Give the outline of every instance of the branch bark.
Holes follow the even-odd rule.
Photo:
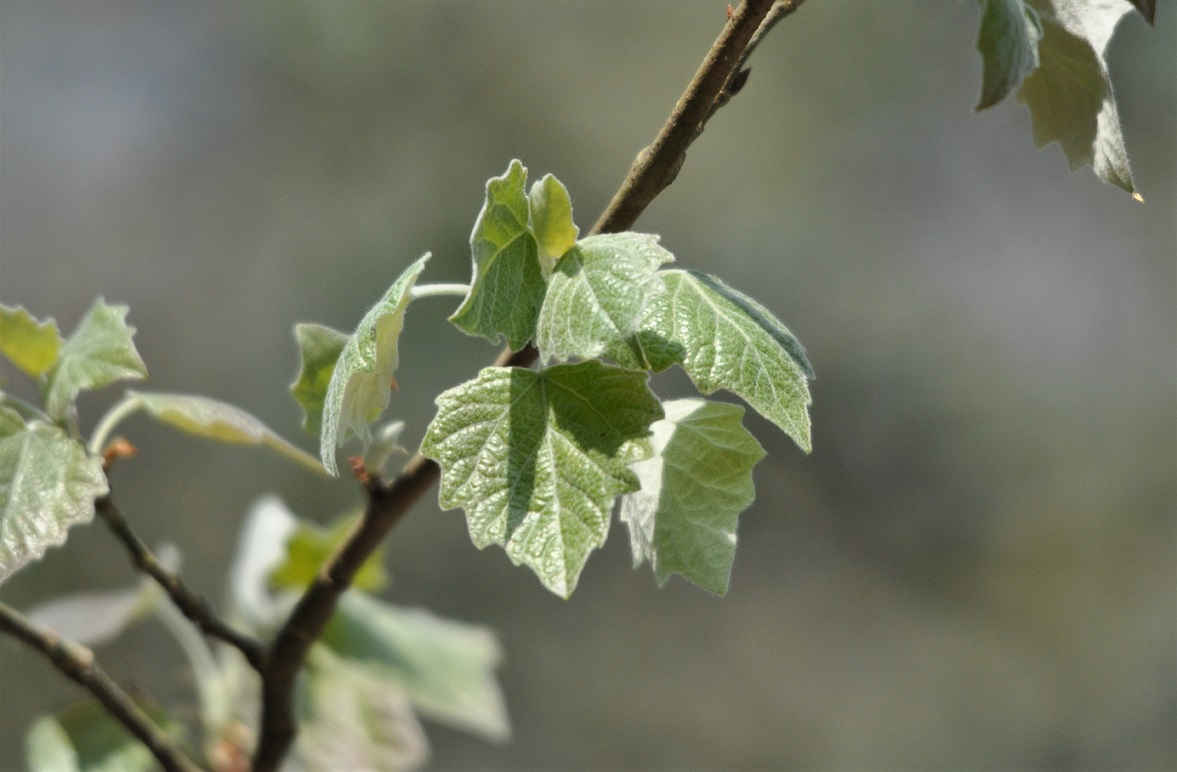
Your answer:
[[[202,596],[192,591],[176,576],[165,569],[154,554],[135,532],[115,505],[109,494],[95,500],[96,512],[124,546],[135,566],[154,580],[162,587],[176,607],[205,634],[229,644],[238,649],[252,666],[260,672],[265,668],[266,647],[259,641],[233,628],[218,617],[207,600]]]
[[[0,602],[0,631],[7,633],[43,655],[61,672],[87,690],[103,705],[110,714],[147,747],[167,771],[199,772],[200,768],[188,758],[152,720],[105,672],[97,663],[91,650],[74,642],[65,640],[50,632],[38,629],[33,623],[13,608]]]
[[[376,478],[366,481],[368,504],[365,514],[334,555],[327,560],[313,584],[305,592],[272,643],[262,677],[262,713],[258,744],[253,761],[254,772],[269,772],[278,768],[293,742],[297,729],[294,718],[295,681],[307,654],[330,619],[340,596],[350,585],[360,566],[397,522],[438,479],[440,471],[436,463],[418,453],[389,485]],[[686,149],[698,137],[710,116],[732,95],[727,90],[754,42],[758,41],[772,24],[792,11],[803,0],[745,0],[733,14],[652,144],[640,153],[616,194],[589,234],[610,233],[628,230],[654,198],[673,181],[685,158]],[[517,352],[503,351],[495,361],[496,366],[528,366],[536,359],[537,351],[530,345]]]

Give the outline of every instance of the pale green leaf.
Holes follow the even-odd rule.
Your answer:
[[[503,696],[494,674],[502,659],[501,649],[493,633],[486,628],[441,618],[426,610],[395,607],[360,593],[347,593],[342,599],[336,614],[324,632],[322,642],[343,657],[370,667],[404,694],[421,715],[494,740],[505,740],[511,732]]]
[[[380,671],[343,659],[322,645],[315,645],[309,654],[303,676],[299,680],[296,703],[299,733],[290,757],[283,765],[283,770],[314,772],[325,770],[405,770],[420,767],[429,756],[428,743],[423,730],[397,685]]]
[[[61,637],[86,646],[95,646],[111,641],[128,626],[144,617],[164,598],[162,590],[153,579],[144,575],[135,586],[123,589],[77,593],[47,602],[28,612],[28,618],[39,628],[50,630]],[[157,552],[157,558],[165,569],[173,573],[179,569],[180,553],[173,545],[165,544]]]
[[[305,521],[298,521],[297,527],[286,539],[286,553],[283,561],[269,572],[269,584],[280,589],[304,590],[314,580],[323,564],[351,532],[360,514],[342,517],[328,528],[324,529]],[[377,591],[387,586],[388,578],[383,567],[383,547],[379,547],[364,562],[352,582],[353,586],[362,590]]]
[[[49,370],[56,362],[63,342],[59,334],[56,321],[52,319],[42,322],[34,318],[23,307],[9,308],[0,304],[0,353],[29,376],[37,377]]]
[[[73,704],[51,716],[42,716],[30,729],[25,744],[28,764],[32,772],[147,772],[157,768],[152,752],[118,722],[95,700]],[[144,701],[137,701],[140,707],[175,740],[183,736],[183,728],[171,721],[155,706]]]
[[[94,514],[94,499],[109,491],[100,459],[88,456],[83,447],[59,428],[35,421],[26,425],[14,411],[0,406],[0,584],[24,565],[41,557],[47,548],[65,543],[70,526],[90,522]]]
[[[450,318],[451,322],[468,334],[483,336],[495,343],[504,335],[512,350],[522,349],[533,336],[546,286],[535,239],[529,226],[529,204],[525,189],[527,170],[515,159],[504,176],[489,179],[486,188],[486,200],[477,220],[471,238],[473,261],[473,278],[466,298]]]
[[[129,309],[123,305],[109,306],[99,297],[60,350],[57,364],[50,373],[45,405],[50,415],[56,418],[65,416],[70,405],[81,391],[97,389],[123,379],[143,379],[148,373],[132,341],[135,329],[126,324],[125,317]]]
[[[255,417],[235,406],[205,396],[128,391],[127,398],[136,401],[149,415],[184,432],[225,443],[264,446],[315,471],[322,472],[324,467],[314,457],[285,440]]]
[[[589,358],[601,354],[609,344],[626,339],[636,330],[643,311],[653,297],[665,289],[657,272],[660,266],[674,260],[673,255],[658,245],[658,236],[627,232],[589,237],[577,244],[559,260],[551,277],[537,326],[536,343],[543,359]]]
[[[512,563],[528,565],[551,591],[566,598],[571,594],[590,552],[604,543],[615,496],[636,490],[639,482],[627,464],[649,456],[648,426],[663,415],[659,402],[647,387],[648,373],[606,366],[593,359],[581,363],[559,365],[538,372],[520,368],[485,368],[477,378],[438,396],[438,413],[426,432],[421,452],[439,462],[442,472],[439,500],[443,508],[464,507],[472,541],[480,548],[493,543],[503,545]]]
[[[737,517],[754,499],[752,469],[766,453],[742,424],[743,407],[697,399],[687,399],[664,403],[666,418],[652,425],[654,456],[632,465],[641,482],[641,490],[621,498],[620,517],[629,526],[635,566],[649,559],[661,586],[675,573],[720,596],[727,592],[736,546]]]
[[[644,366],[656,371],[680,362],[700,392],[708,395],[722,388],[734,393],[788,434],[807,453],[811,448],[808,406],[811,401],[807,381],[814,375],[800,342],[767,309],[714,277],[693,271],[670,270],[661,272],[667,291],[653,298],[645,312],[638,332],[627,345],[615,344],[608,349],[608,356],[624,366]]]
[[[426,254],[411,265],[400,275],[380,301],[368,311],[338,357],[323,404],[320,451],[323,466],[333,475],[338,473],[335,450],[347,440],[350,433],[362,438],[369,424],[377,419],[388,405],[391,390],[396,387],[394,375],[399,359],[398,341],[403,325],[405,311],[411,299],[410,292],[430,256]]]
[[[320,433],[324,402],[336,363],[348,340],[348,335],[323,325],[304,323],[295,326],[295,334],[300,353],[301,365],[296,381],[290,387],[292,395],[305,412],[304,428],[316,437]]]
[[[1133,8],[1127,0],[1106,0],[1099,2],[1084,0],[1028,0],[1042,22],[1043,36],[1038,47],[1039,67],[1027,76],[1017,94],[1018,100],[1027,105],[1031,113],[1035,143],[1039,148],[1058,141],[1073,171],[1089,163],[1098,177],[1139,197],[1134,185],[1105,58],[1107,45],[1120,18]]]
[[[564,185],[549,173],[533,185],[529,196],[531,227],[538,246],[539,255],[545,275],[549,275],[556,261],[575,245],[579,230],[573,221],[570,197]]]
[[[286,557],[286,542],[297,526],[297,519],[277,496],[267,495],[255,500],[246,516],[240,531],[236,552],[229,571],[229,594],[233,614],[241,618],[254,630],[267,630],[279,624],[288,612],[269,592],[268,576]]]
[[[981,8],[981,19],[976,46],[982,56],[984,65],[982,92],[976,109],[981,110],[995,105],[1020,86],[1026,76],[1038,66],[1038,44],[1043,32],[1036,14],[1021,0],[979,0]]]

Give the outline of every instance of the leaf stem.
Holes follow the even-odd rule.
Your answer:
[[[409,294],[410,298],[414,300],[425,297],[442,296],[452,296],[463,297],[469,292],[470,288],[468,284],[448,283],[438,283],[432,284],[416,285],[412,287]]]
[[[54,420],[46,413],[37,406],[11,394],[0,392],[0,402],[6,403],[25,417],[31,419],[40,420],[48,424],[53,424]]]
[[[142,403],[136,396],[127,395],[106,412],[93,431],[88,446],[88,451],[93,455],[100,455],[106,443],[116,426],[132,414],[142,408]]]
[[[269,772],[278,768],[295,738],[294,681],[311,646],[328,623],[339,599],[363,563],[389,531],[439,477],[439,465],[418,453],[392,482],[385,485],[377,475],[367,480],[368,506],[364,516],[322,568],[291,613],[271,645],[266,669],[262,673],[262,713],[258,743],[253,762],[253,772]],[[683,162],[688,145],[700,134],[716,103],[743,60],[743,54],[774,6],[773,0],[746,0],[729,20],[654,142],[638,156],[622,185],[589,234],[621,232],[631,227],[650,202],[672,182]],[[537,358],[537,351],[530,343],[517,353],[504,349],[494,364],[527,366]]]
[[[109,494],[95,500],[96,512],[124,546],[135,566],[156,581],[163,589],[178,609],[207,635],[225,642],[239,650],[253,668],[260,672],[265,668],[266,648],[257,640],[235,629],[220,619],[204,597],[192,591],[162,565],[156,556],[133,530],[115,505]]]
[[[63,674],[90,692],[107,710],[110,714],[147,747],[165,769],[197,772],[200,768],[184,754],[152,720],[97,663],[91,650],[74,642],[63,639],[51,632],[39,629],[29,620],[13,608],[0,602],[0,629],[45,656]]]

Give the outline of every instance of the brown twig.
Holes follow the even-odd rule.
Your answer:
[[[206,634],[233,646],[240,651],[253,668],[260,672],[265,668],[266,648],[261,642],[233,628],[218,617],[207,600],[202,596],[188,589],[179,578],[167,570],[159,561],[156,556],[132,529],[114,503],[109,494],[95,500],[96,512],[124,546],[136,567],[156,581],[180,611]]]
[[[62,673],[90,692],[116,720],[146,746],[166,770],[180,770],[184,772],[198,772],[200,768],[186,756],[152,720],[105,672],[96,662],[93,652],[84,646],[61,638],[51,632],[40,630],[29,620],[13,608],[0,602],[0,629],[45,656]]]
[[[439,478],[438,464],[418,454],[389,485],[374,477],[365,483],[369,501],[365,514],[339,548],[325,563],[315,581],[306,591],[271,644],[266,670],[262,671],[262,717],[253,764],[254,772],[276,770],[293,742],[296,731],[293,710],[296,677],[311,646],[318,639],[334,611],[338,599],[349,586],[360,566],[395,524]],[[786,15],[802,1],[774,2],[770,0],[747,0],[734,12],[654,142],[638,156],[621,187],[590,232],[595,234],[628,230],[653,199],[672,182],[682,164],[687,147],[698,136],[745,57],[744,53],[777,7],[791,5]],[[494,363],[498,366],[526,366],[534,361],[538,352],[530,345],[517,352],[503,351]]]

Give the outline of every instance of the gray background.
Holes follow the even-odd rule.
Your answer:
[[[687,266],[717,273],[771,307],[805,343],[816,369],[813,455],[806,457],[765,420],[747,422],[770,453],[756,471],[758,502],[743,515],[731,593],[721,600],[676,579],[659,592],[647,567],[633,572],[622,525],[592,559],[571,602],[558,601],[498,549],[474,550],[460,512],[438,513],[433,495],[392,533],[390,599],[494,627],[508,651],[502,674],[516,733],[503,747],[429,725],[437,766],[454,768],[1069,767],[1171,768],[1177,762],[1175,664],[1174,168],[1177,17],[1165,6],[1154,31],[1134,15],[1123,22],[1109,54],[1143,205],[1067,165],[1058,148],[1033,149],[1027,110],[1011,102],[979,115],[975,3],[813,1],[779,27],[756,54],[748,87],[706,128],[676,183],[640,220]],[[3,0],[0,20],[0,298],[72,327],[96,295],[129,304],[153,390],[199,392],[237,403],[311,449],[286,388],[297,368],[291,325],[314,320],[348,330],[412,258],[434,252],[425,281],[465,281],[469,270],[468,236],[487,180],[519,156],[535,178],[550,170],[568,184],[581,228],[589,228],[641,147],[653,136],[724,22],[723,2],[49,3]],[[219,447],[133,419],[124,429],[142,452],[113,471],[117,500],[148,541],[179,543],[191,585],[218,599],[241,518],[256,495],[275,491],[302,515],[324,522],[359,499],[349,481],[323,481],[263,452]],[[452,300],[423,300],[410,309],[393,409],[419,442],[437,392],[470,377],[496,350],[445,325]],[[109,535],[91,526],[0,589],[5,601],[24,608],[66,590],[127,585],[132,574]],[[31,653],[0,641],[0,768],[19,767],[21,737],[34,716],[78,697],[78,690]],[[190,698],[180,653],[159,627],[145,624],[99,654],[117,678],[168,701]],[[80,400],[85,430],[119,394],[115,388]],[[665,396],[686,392],[681,377],[655,382]],[[18,373],[4,369],[10,389],[30,393]]]

